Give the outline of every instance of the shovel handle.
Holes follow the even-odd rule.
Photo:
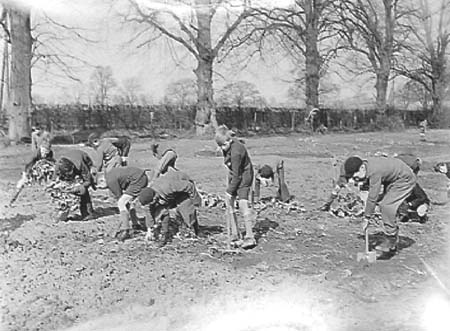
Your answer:
[[[369,238],[368,225],[365,229],[365,251],[367,255],[369,252]]]

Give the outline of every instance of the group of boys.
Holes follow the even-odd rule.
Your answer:
[[[67,150],[60,155],[55,164],[55,176],[64,181],[72,181],[76,176],[81,181],[72,188],[70,193],[80,196],[81,220],[95,219],[89,188],[96,189],[98,173],[104,171],[106,186],[116,198],[120,214],[120,228],[116,235],[119,240],[126,240],[132,236],[132,230],[147,230],[146,238],[154,240],[159,229],[160,235],[159,245],[164,246],[170,239],[169,228],[170,210],[174,210],[177,218],[196,234],[198,234],[197,208],[202,203],[194,182],[187,174],[175,168],[177,153],[172,149],[166,149],[163,153],[159,152],[157,143],[151,146],[152,153],[159,161],[157,166],[148,177],[145,170],[127,165],[130,142],[127,137],[111,138],[101,138],[93,133],[88,140],[88,145],[94,148],[95,152],[93,159],[85,152],[80,150]],[[417,182],[417,178],[422,160],[411,154],[401,154],[394,157],[374,157],[365,159],[355,156],[347,158],[342,164],[339,177],[329,198],[321,208],[322,212],[329,210],[333,201],[338,195],[340,190],[351,181],[359,183],[362,189],[368,191],[365,207],[364,218],[368,221],[372,218],[378,205],[383,223],[385,237],[376,249],[382,252],[392,252],[397,250],[399,226],[397,222],[409,219],[412,213],[424,223],[430,202],[426,194]],[[235,133],[223,125],[216,130],[215,140],[223,154],[225,164],[229,171],[228,184],[225,195],[227,215],[232,241],[240,241],[240,246],[244,248],[255,247],[256,243],[252,227],[256,217],[251,204],[259,199],[261,185],[267,186],[274,181],[276,171],[278,179],[278,199],[287,202],[290,198],[289,191],[284,180],[284,164],[282,160],[273,168],[268,165],[258,166],[254,168],[244,143],[235,137]],[[40,158],[54,159],[49,139],[41,139],[37,146],[33,159],[26,165],[25,172]],[[237,222],[236,205],[244,219],[245,233],[243,239]],[[439,163],[434,170],[444,173],[450,178],[450,164]],[[144,206],[145,224],[137,217],[136,209]]]
[[[122,241],[131,238],[133,230],[147,230],[146,239],[155,240],[155,228],[160,228],[161,240],[157,241],[159,246],[163,246],[170,240],[169,229],[169,210],[175,210],[177,216],[197,235],[198,226],[196,209],[200,201],[194,182],[184,173],[175,168],[175,162],[178,156],[173,149],[168,149],[159,154],[158,145],[152,145],[152,153],[159,161],[155,170],[151,172],[151,176],[147,176],[146,171],[132,166],[128,166],[128,154],[131,146],[129,137],[100,138],[97,134],[90,134],[87,145],[94,149],[94,154],[92,158],[86,152],[79,149],[65,149],[55,160],[49,139],[42,139],[40,135],[35,134],[36,143],[33,147],[33,158],[26,164],[24,173],[17,186],[23,186],[32,167],[40,160],[45,159],[54,163],[54,179],[73,184],[67,192],[79,197],[79,206],[82,222],[96,218],[89,189],[97,190],[98,174],[103,171],[107,188],[117,200],[120,217],[120,227],[115,236]],[[140,205],[145,215],[145,224],[137,215],[135,208]],[[67,221],[72,217],[67,214],[61,214],[59,221]]]

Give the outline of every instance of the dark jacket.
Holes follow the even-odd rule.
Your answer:
[[[402,161],[396,158],[378,157],[370,158],[366,161],[367,168],[367,172],[366,176],[369,180],[370,186],[368,198],[367,198],[365,214],[370,215],[374,212],[381,188],[382,184],[386,191],[395,181],[404,181],[414,183],[416,182],[416,178],[411,168]]]
[[[83,182],[83,186],[88,187],[93,184],[93,179],[91,175],[90,170],[93,164],[92,160],[86,152],[79,150],[67,150],[60,155],[60,159],[64,158],[72,162],[74,166],[74,175],[80,177]],[[55,170],[55,176],[59,177],[61,174],[58,163],[56,163]]]
[[[228,167],[230,171],[229,182],[226,192],[233,196],[237,195],[237,190],[242,187],[249,187],[252,185],[253,177],[253,167],[250,158],[246,149],[244,145],[236,138],[232,138],[232,142],[228,151],[224,152],[224,164]]]
[[[119,136],[121,137],[111,138],[110,139],[112,143],[119,151],[120,156],[124,156],[127,157],[129,153],[130,147],[131,147],[130,138],[126,136]]]
[[[102,170],[104,164],[107,169],[109,163],[113,161],[113,159],[119,156],[119,151],[117,147],[113,145],[113,144],[110,139],[106,138],[105,138],[101,140],[100,145],[96,148],[95,149],[96,151],[93,162],[94,167],[99,171],[103,171]]]
[[[180,171],[168,168],[170,169],[164,174],[155,179],[151,185],[151,187],[165,203],[170,204],[175,203],[178,195],[182,193],[193,195],[195,191],[195,186],[194,182],[190,179],[188,175]]]
[[[136,167],[118,167],[114,168],[107,172],[106,177],[106,182],[109,189],[113,194],[116,198],[120,198],[125,191],[131,189],[130,195],[137,196],[142,188],[142,186],[146,186],[147,182],[146,177],[145,178],[145,184],[139,185],[134,188],[129,188],[134,184],[139,182],[145,175],[145,171]]]

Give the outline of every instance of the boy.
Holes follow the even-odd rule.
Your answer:
[[[41,129],[38,123],[36,125],[32,127],[31,142],[31,148],[33,152],[37,151],[42,143],[46,143],[50,144],[51,137],[50,136],[50,132]]]
[[[420,140],[422,141],[426,141],[426,137],[425,137],[428,124],[428,123],[427,119],[423,119],[425,120],[419,122]]]
[[[261,184],[266,187],[269,186],[270,182],[274,183],[275,172],[274,174],[273,168],[266,164],[261,167],[257,167],[255,178],[255,185],[254,198],[255,202],[260,200],[260,192]],[[284,161],[280,160],[277,164],[276,169],[278,180],[277,200],[278,199],[283,202],[288,202],[290,198],[290,194],[287,186],[284,180]]]
[[[339,171],[339,176],[335,186],[327,201],[320,208],[321,211],[329,211],[332,203],[337,197],[342,187],[344,187],[348,182],[350,178],[347,178],[345,173],[344,164],[342,164]],[[412,169],[414,174],[417,176],[420,170],[421,163],[421,159],[413,154],[407,153],[401,153],[394,157],[402,161]],[[364,187],[368,187],[369,183],[366,182],[361,185]]]
[[[106,173],[106,182],[107,186],[114,196],[116,197],[120,214],[120,228],[115,237],[122,241],[131,238],[130,230],[130,220],[131,218],[132,228],[137,229],[142,229],[137,219],[136,213],[133,202],[139,195],[144,188],[147,187],[148,179],[144,170],[134,167],[130,167],[120,167],[111,169],[110,171]]]
[[[105,175],[110,170],[116,167],[122,166],[122,159],[120,155],[119,149],[114,145],[110,139],[106,138],[100,139],[96,133],[91,133],[88,138],[88,145],[92,147],[96,151],[93,162],[93,167],[95,170],[95,172],[100,172],[104,169]]]
[[[424,223],[428,220],[427,213],[430,207],[430,201],[427,195],[417,182],[414,188],[409,197],[403,202],[399,208],[400,220],[403,222],[416,219],[421,223]]]
[[[215,136],[215,140],[217,144],[222,150],[224,158],[224,163],[227,167],[229,171],[228,184],[225,195],[227,214],[228,219],[231,224],[231,232],[232,240],[236,241],[240,239],[240,235],[238,230],[235,206],[236,197],[239,199],[239,208],[245,224],[246,234],[242,244],[243,249],[251,248],[256,246],[256,241],[253,234],[252,225],[256,218],[256,215],[248,201],[251,197],[253,180],[254,180],[253,166],[245,146],[236,138],[232,137],[232,132],[224,124],[217,129]]]
[[[92,160],[86,152],[79,150],[66,150],[60,157],[56,163],[54,177],[67,182],[72,182],[78,177],[81,183],[74,186],[69,193],[80,196],[80,204],[79,206],[81,214],[81,220],[84,221],[90,220],[95,218],[91,198],[89,192],[89,187],[96,189],[94,180],[91,174],[91,168],[93,164]],[[62,215],[60,221],[68,221],[68,215]]]
[[[433,168],[435,172],[438,172],[446,175],[449,180],[450,178],[450,162],[438,162]],[[447,195],[450,199],[450,182],[448,182],[447,185]]]
[[[374,212],[382,184],[384,187],[384,195],[379,204],[383,222],[385,235],[382,242],[375,247],[376,250],[386,254],[397,250],[398,238],[398,208],[410,195],[414,188],[417,180],[415,175],[411,169],[402,161],[396,158],[382,157],[369,158],[363,161],[360,157],[350,157],[344,163],[345,177],[352,178],[357,181],[362,180],[369,180],[369,193],[365,208],[364,214],[366,219],[370,218]]]
[[[177,159],[177,155],[174,149],[170,148],[165,149],[162,153],[158,150],[159,144],[153,144],[152,143],[151,148],[153,156],[159,160],[158,163],[157,167],[155,169],[154,178],[158,178],[161,174],[163,174],[167,172],[169,168],[172,168],[176,170],[175,165],[175,163]]]
[[[107,139],[110,139],[113,145],[117,147],[122,160],[122,166],[127,166],[128,164],[128,157],[131,146],[131,142],[129,137],[125,136],[121,136],[117,137],[112,137]]]
[[[153,230],[158,222],[161,224],[161,239],[158,243],[158,247],[163,247],[170,241],[169,224],[170,217],[169,210],[175,208],[178,217],[182,219],[185,224],[188,228],[193,230],[195,235],[198,235],[197,207],[201,204],[201,200],[196,189],[195,184],[185,173],[170,168],[165,174],[160,176],[154,180],[150,187],[143,189],[139,196],[139,201],[142,206],[148,205],[150,214],[146,216],[147,232],[147,239],[152,240],[154,235]]]
[[[17,184],[17,188],[20,189],[24,186],[28,179],[32,171],[33,166],[40,160],[46,160],[51,163],[55,163],[53,152],[50,143],[45,139],[34,152],[32,157],[28,163],[26,164],[23,172],[22,177]]]

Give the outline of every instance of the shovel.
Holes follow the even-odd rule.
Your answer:
[[[368,230],[369,226],[369,222],[364,228],[365,236],[365,252],[358,252],[357,255],[357,260],[358,262],[362,261],[366,261],[369,263],[373,263],[376,261],[377,257],[376,251],[370,251],[369,248],[369,234]]]

